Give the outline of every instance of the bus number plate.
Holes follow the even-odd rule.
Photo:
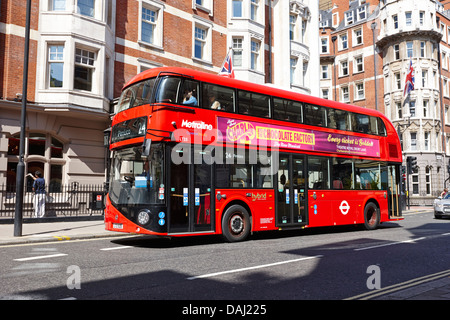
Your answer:
[[[123,229],[123,224],[119,223],[113,223],[113,228],[116,229]]]

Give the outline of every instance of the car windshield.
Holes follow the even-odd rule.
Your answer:
[[[450,193],[448,193],[441,199],[450,199]]]
[[[112,202],[117,205],[125,205],[160,204],[164,203],[163,157],[162,144],[156,144],[151,146],[151,150],[148,157],[141,156],[140,152],[136,150],[138,148],[130,148],[115,152],[112,165],[110,182],[109,195]]]

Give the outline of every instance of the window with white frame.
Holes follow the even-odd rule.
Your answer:
[[[399,46],[400,48],[399,44],[394,44],[394,56],[395,60],[399,60],[400,58],[400,53]]]
[[[401,73],[398,72],[394,73],[395,83],[395,89],[401,89],[401,81],[400,74]]]
[[[66,0],[50,0],[49,5],[49,11],[65,11],[66,9]]]
[[[296,72],[298,60],[299,59],[295,57],[291,57],[290,60],[290,84],[295,84],[296,82]]]
[[[162,47],[163,45],[162,37],[163,33],[163,6],[155,2],[150,2],[146,1],[142,3],[140,21],[140,38],[141,44],[145,44],[158,47]]]
[[[397,15],[393,15],[392,17],[393,25],[394,29],[398,29],[398,17]]]
[[[344,86],[342,87],[341,88],[341,101],[344,102],[349,102],[349,90],[348,86]]]
[[[361,100],[365,98],[364,87],[364,83],[362,82],[360,82],[355,84],[355,100]]]
[[[260,0],[251,0],[250,7],[250,19],[254,21],[258,21],[258,19],[260,8]]]
[[[251,41],[251,51],[250,68],[253,70],[259,70],[260,68],[260,47],[261,45],[260,41],[253,39]]]
[[[157,17],[157,13],[156,11],[149,8],[143,7],[142,8],[142,14],[141,35],[141,40],[148,43],[153,44],[154,42],[156,25]]]
[[[412,117],[416,117],[416,101],[412,100],[409,102],[409,106],[410,116]]]
[[[76,48],[75,55],[74,80],[74,89],[89,91],[92,91],[93,80],[93,76],[95,69],[94,64],[96,56],[96,53],[93,51],[80,48]]]
[[[329,99],[329,89],[327,88],[323,89],[322,90],[322,98],[325,99]]]
[[[410,132],[410,137],[411,145],[410,150],[412,151],[416,151],[417,149],[417,132]]]
[[[53,44],[48,46],[48,87],[53,88],[59,88],[63,87],[63,80],[64,58],[64,45],[58,44]]]
[[[355,29],[353,32],[353,45],[355,46],[363,44],[363,36],[362,29]]]
[[[339,48],[340,50],[344,50],[348,48],[348,39],[347,34],[343,34],[339,35]]]
[[[327,65],[321,65],[321,79],[327,79],[329,78],[329,74],[328,69],[329,71],[329,66]]]
[[[405,13],[405,22],[406,26],[411,26],[412,22],[412,12],[410,11],[406,12]]]
[[[81,14],[82,15],[90,17],[94,17],[95,13],[95,0],[77,0],[77,13]]]
[[[354,57],[354,72],[356,73],[363,72],[364,70],[364,63],[363,56],[361,55]]]
[[[348,61],[346,60],[340,62],[340,76],[347,76],[349,73],[348,65]]]
[[[357,9],[358,16],[358,20],[362,20],[366,18],[366,10],[367,6],[363,6]]]
[[[428,71],[426,70],[422,70],[422,86],[423,88],[427,87],[427,85]]]
[[[418,195],[419,193],[419,175],[417,173],[413,173],[412,176],[412,184],[413,188],[412,192],[414,195]]]
[[[407,52],[407,56],[408,58],[412,58],[413,56],[413,43],[412,41],[408,41],[407,43],[406,41]]]
[[[424,132],[424,149],[425,151],[429,151],[430,149],[430,132]]]
[[[420,43],[420,56],[422,57],[426,57],[426,42],[422,41]]]
[[[289,16],[289,36],[291,41],[293,41],[297,40],[296,37],[296,31],[297,15],[291,13]]]
[[[237,18],[239,18],[243,17],[243,0],[232,0],[232,17]]]
[[[329,51],[329,42],[328,38],[321,38],[321,53],[328,53]]]
[[[211,61],[211,27],[203,24],[198,23],[194,23],[194,31],[193,58],[207,61]]]
[[[427,100],[423,100],[423,117],[425,117],[425,118],[430,116],[429,111],[429,101]]]
[[[243,47],[243,39],[241,38],[233,38],[232,41],[233,57],[233,61],[234,67],[242,67]]]
[[[397,119],[402,119],[403,117],[402,110],[402,106],[401,102],[396,102],[395,104],[397,112]]]
[[[346,12],[345,15],[345,19],[346,25],[348,25],[352,23],[353,23],[353,11],[348,11],[350,12]]]
[[[419,22],[420,26],[423,26],[424,25],[424,21],[425,13],[424,11],[420,11],[419,14]]]
[[[208,13],[211,15],[212,15],[213,11],[213,0],[196,0],[194,1],[193,2],[193,9],[199,9]]]

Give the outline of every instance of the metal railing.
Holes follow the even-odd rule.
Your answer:
[[[45,218],[56,217],[86,217],[95,215],[99,216],[103,215],[103,211],[105,202],[106,190],[104,185],[82,185],[75,182],[68,185],[46,186]],[[7,219],[14,218],[15,210],[16,195],[15,186],[4,185],[0,185],[0,219],[6,218]],[[27,186],[24,193],[23,206],[23,218],[32,218],[34,211],[34,192]]]

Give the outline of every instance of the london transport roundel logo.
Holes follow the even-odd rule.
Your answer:
[[[347,201],[343,200],[340,205],[339,208],[342,214],[345,215],[349,212],[350,207]]]

